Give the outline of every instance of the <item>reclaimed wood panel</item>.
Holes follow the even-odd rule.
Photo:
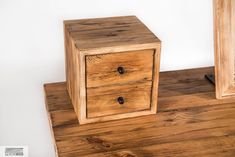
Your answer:
[[[89,88],[104,86],[122,84],[127,84],[133,82],[143,81],[147,80],[148,81],[152,81],[153,73],[154,54],[154,50],[140,50],[138,51],[124,52],[99,55],[87,55],[86,58],[86,87]],[[119,66],[123,68],[123,74],[120,74],[118,71]]]
[[[216,91],[216,95],[218,99],[233,96],[235,95],[235,0],[214,0],[214,20],[215,48],[215,73]]]
[[[73,20],[69,20],[65,21],[66,27],[70,34],[73,39],[75,39],[76,46],[79,50],[98,49],[96,48],[112,47],[128,45],[128,46],[141,44],[158,43],[159,45],[160,40],[138,19],[134,16],[120,16],[122,17],[102,18],[89,19]]]
[[[150,110],[151,106],[152,81],[145,81],[143,82],[133,83],[129,83],[124,85],[120,85],[94,88],[90,89],[89,87],[87,90],[87,112],[88,118],[100,117],[104,116],[111,115],[141,111],[146,110]],[[125,100],[123,104],[119,104],[118,100],[116,100],[120,97],[121,97]]]
[[[68,30],[67,32],[65,25],[64,28],[64,33],[65,51],[66,75],[67,87],[69,94],[70,97],[72,101],[73,106],[77,115],[79,115],[81,111],[79,103],[80,104],[81,104],[79,100],[80,98],[78,94],[76,94],[80,92],[80,88],[79,87],[80,85],[79,70],[76,70],[80,68],[79,60],[80,58],[79,56],[73,40],[71,39]],[[82,118],[78,117],[79,120],[82,120],[80,119]]]
[[[200,68],[200,69],[166,72],[160,74],[159,94],[158,105],[159,114],[106,122],[83,125],[79,125],[77,119],[67,92],[66,91],[66,83],[45,84],[45,92],[47,105],[47,110],[50,121],[51,128],[54,135],[55,147],[59,157],[89,156],[94,157],[123,157],[127,156],[140,157],[173,157],[177,156],[182,157],[190,156],[211,157],[218,156],[222,157],[235,156],[235,98],[223,99],[216,99],[214,86],[204,79],[205,74],[213,72],[214,68]],[[198,85],[196,89],[194,85]]]

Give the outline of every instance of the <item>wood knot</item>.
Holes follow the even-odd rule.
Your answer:
[[[86,56],[86,61],[90,63],[98,63],[102,61],[102,57],[105,55],[101,54],[103,55],[99,54],[101,55],[94,55]]]
[[[88,137],[86,138],[89,143],[97,145],[99,147],[101,147],[105,149],[111,149],[112,145],[112,144],[107,142],[102,139],[95,137]]]
[[[134,153],[128,152],[122,152],[120,155],[120,157],[136,157],[136,155],[132,154]]]

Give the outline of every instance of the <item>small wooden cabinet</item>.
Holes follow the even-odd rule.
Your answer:
[[[119,17],[76,20],[64,21],[65,42],[66,54],[66,70],[67,88],[76,113],[81,124],[112,120],[147,115],[152,114],[156,114],[157,109],[158,82],[159,76],[160,54],[161,42],[136,16],[125,16]]]

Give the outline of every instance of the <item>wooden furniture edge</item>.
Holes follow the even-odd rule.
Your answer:
[[[82,54],[87,55],[104,54],[108,53],[123,52],[138,50],[152,49],[156,49],[154,48],[161,46],[161,42],[154,42],[152,43],[145,43],[135,44],[123,45],[107,47],[94,48],[88,49],[79,49],[77,46],[78,51]]]
[[[222,94],[220,93],[222,93],[221,84],[219,80],[218,82],[220,75],[219,77],[219,72],[221,68],[220,63],[221,62],[220,59],[220,51],[219,53],[220,46],[218,40],[219,40],[218,37],[219,36],[218,27],[217,12],[218,14],[217,10],[217,6],[218,0],[213,0],[213,11],[214,27],[214,48],[215,53],[214,57],[215,63],[215,81],[216,97],[217,99],[221,99],[222,98]]]
[[[47,99],[47,95],[45,94],[47,94],[46,90],[46,86],[50,84],[53,84],[51,83],[45,83],[47,84],[43,84],[44,98],[45,106],[44,104],[47,115],[47,117],[49,125],[50,131],[52,138],[53,146],[55,153],[56,157],[59,157],[58,150],[58,148],[56,144],[56,141],[53,129],[52,120],[51,114],[50,113],[48,104]]]

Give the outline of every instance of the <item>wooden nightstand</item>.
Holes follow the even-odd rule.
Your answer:
[[[159,75],[160,51],[161,45],[160,41],[136,16],[127,16],[123,17],[118,17],[64,21],[65,42],[66,52],[66,64],[67,88],[75,111],[81,124],[112,120],[147,115],[152,114],[156,114],[157,110],[158,83]]]

